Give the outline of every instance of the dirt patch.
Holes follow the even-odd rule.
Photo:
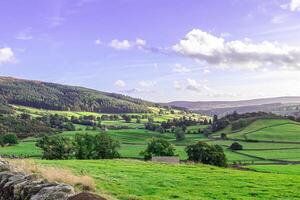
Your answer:
[[[67,199],[70,200],[107,200],[107,199],[94,194],[88,193],[82,193],[78,194]]]

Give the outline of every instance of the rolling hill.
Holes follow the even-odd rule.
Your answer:
[[[220,115],[224,115],[236,111],[239,113],[254,112],[261,111],[268,112],[272,112],[277,114],[288,115],[299,115],[300,97],[296,96],[292,97],[286,97],[266,98],[249,100],[233,101],[198,101],[194,102],[186,101],[175,101],[167,103],[165,105],[185,108],[197,112],[209,115],[213,115],[215,114]]]
[[[70,86],[45,82],[19,79],[8,77],[0,77],[0,103],[4,107],[6,103],[12,104],[52,110],[79,111],[99,112],[106,113],[142,113],[149,112],[148,106],[157,106],[156,104],[127,96],[119,94],[103,92],[91,89],[83,88],[84,87]]]

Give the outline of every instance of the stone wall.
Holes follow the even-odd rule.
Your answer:
[[[106,199],[92,194],[86,193],[75,194],[74,189],[72,186],[65,184],[53,182],[49,182],[46,180],[39,180],[36,176],[27,174],[20,172],[16,172],[10,164],[0,158],[0,200],[74,200],[104,200]]]
[[[53,182],[49,182],[46,180],[41,180],[37,179],[34,175],[28,175],[24,173],[14,171],[13,169],[6,161],[0,160],[0,200],[66,200],[71,196],[75,194],[73,187],[69,185],[58,183]]]
[[[155,162],[167,163],[178,164],[180,163],[180,158],[177,156],[171,156],[173,157],[169,156],[171,157],[166,156],[163,156],[159,157],[152,157],[152,161]]]

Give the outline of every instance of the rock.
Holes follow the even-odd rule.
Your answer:
[[[30,198],[30,200],[65,200],[70,196],[74,194],[75,194],[73,187],[70,186],[65,184],[58,184],[58,185],[47,187],[42,188],[38,193]]]
[[[7,161],[3,161],[0,157],[0,200],[67,200],[71,196],[75,194],[73,187],[69,185],[52,182],[52,183],[45,180],[39,180],[33,175],[27,175],[23,173],[17,172],[13,172],[13,168],[9,164]]]

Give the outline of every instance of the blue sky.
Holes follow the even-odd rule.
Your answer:
[[[300,95],[300,0],[192,0],[110,0],[25,0],[0,1],[0,75],[89,87],[103,91],[115,92],[158,102],[177,100],[232,100],[291,95]]]

